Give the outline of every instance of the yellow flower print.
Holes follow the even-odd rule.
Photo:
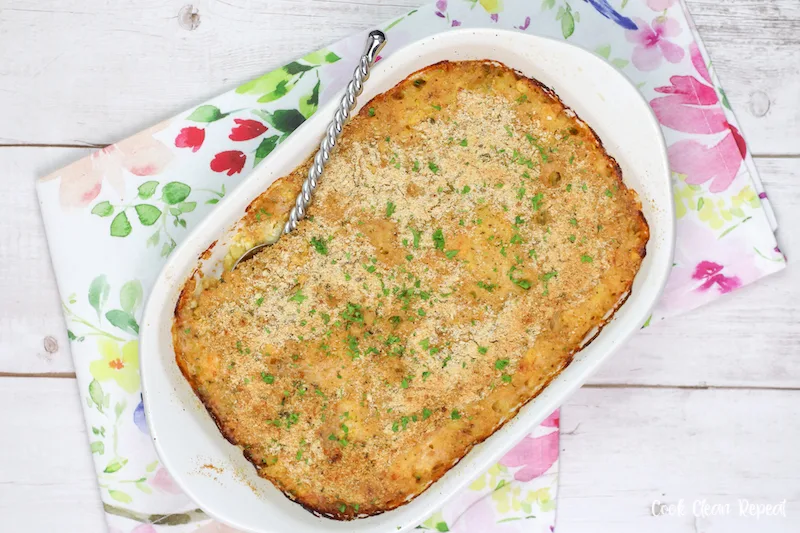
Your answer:
[[[503,11],[503,8],[501,0],[479,0],[480,5],[490,14],[497,14]]]
[[[122,389],[129,393],[135,393],[140,387],[138,347],[138,341],[134,340],[126,343],[120,348],[119,342],[108,339],[97,339],[98,350],[102,358],[90,363],[90,373],[97,381],[102,382],[113,379]]]

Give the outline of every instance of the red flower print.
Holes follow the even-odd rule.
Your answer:
[[[232,141],[246,141],[258,137],[267,131],[267,127],[258,121],[249,119],[233,119],[237,126],[233,128],[229,137]]]
[[[735,276],[728,277],[721,273],[724,267],[720,264],[709,261],[702,261],[696,265],[692,278],[696,280],[704,280],[704,283],[697,288],[697,290],[706,291],[716,284],[721,294],[724,294],[733,291],[741,286],[741,280]]]
[[[205,137],[205,130],[197,127],[188,127],[181,129],[175,140],[175,146],[179,148],[191,148],[193,152],[197,152],[203,144]]]
[[[243,168],[246,160],[246,156],[243,152],[236,150],[219,152],[210,163],[210,168],[216,172],[227,172],[227,176],[231,176],[235,173],[239,173]]]
[[[692,76],[674,76],[670,79],[671,85],[655,88],[656,92],[668,95],[653,99],[650,104],[660,123],[669,128],[686,133],[704,135],[724,134],[723,138],[715,137],[716,144],[712,146],[690,139],[678,141],[669,147],[668,154],[673,172],[686,175],[686,183],[697,185],[710,181],[709,192],[716,193],[726,190],[736,177],[747,151],[746,143],[737,129],[728,122],[697,44],[691,44],[690,49],[692,63],[702,80]]]

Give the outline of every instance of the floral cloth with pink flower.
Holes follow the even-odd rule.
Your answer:
[[[148,432],[140,393],[138,339],[142,302],[168,255],[183,238],[226,195],[300,125],[347,83],[364,42],[360,33],[291,62],[187,112],[104,149],[40,180],[38,190],[82,395],[89,438],[110,530],[116,533],[187,532],[226,533],[234,530],[212,521],[181,492],[157,459]],[[694,308],[785,267],[785,260],[774,239],[775,220],[745,142],[684,6],[677,0],[545,0],[533,3],[521,0],[438,0],[381,25],[389,37],[384,57],[413,40],[459,27],[504,28],[567,40],[597,53],[624,72],[646,96],[663,128],[672,167],[678,234],[673,272],[661,302],[645,325]],[[556,412],[472,484],[417,527],[424,530],[472,532],[551,532],[555,525],[558,461],[558,416]]]

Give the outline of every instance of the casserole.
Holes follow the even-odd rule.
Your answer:
[[[426,38],[395,53],[376,67],[361,102],[390,89],[414,71],[443,60],[488,59],[498,61],[552,88],[565,104],[596,131],[608,151],[622,167],[625,183],[638,192],[651,231],[646,257],[634,282],[632,294],[591,344],[577,353],[573,361],[538,397],[526,405],[515,418],[480,445],[414,501],[389,512],[346,524],[311,515],[282,496],[272,485],[258,477],[237,448],[226,443],[176,368],[170,332],[172,314],[182,282],[197,268],[197,259],[214,241],[218,242],[200,267],[209,276],[217,273],[237,224],[249,203],[275,180],[289,173],[309,156],[325,126],[333,103],[307,121],[292,139],[274,151],[267,167],[262,166],[205,219],[175,252],[155,284],[143,320],[140,349],[145,406],[155,446],[165,465],[182,488],[213,516],[240,529],[251,531],[385,531],[412,528],[450,495],[479,474],[563,401],[566,395],[580,385],[594,368],[642,324],[662,289],[670,269],[674,234],[674,220],[668,167],[662,134],[647,104],[632,85],[604,61],[570,45],[517,33],[482,30],[461,30]],[[203,463],[223,469],[214,480],[200,474]]]

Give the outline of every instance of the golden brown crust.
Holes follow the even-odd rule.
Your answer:
[[[594,131],[575,117],[549,88],[493,62],[443,62],[423,69],[367,104],[348,126],[306,219],[296,231],[218,280],[187,281],[176,306],[173,333],[177,364],[227,440],[241,447],[260,475],[312,512],[339,519],[376,514],[402,505],[436,481],[471,449],[503,425],[554,378],[627,297],[650,235],[636,196],[623,182],[619,166],[606,152]],[[273,236],[281,226],[304,177],[307,163],[276,183],[247,208],[237,252]]]

